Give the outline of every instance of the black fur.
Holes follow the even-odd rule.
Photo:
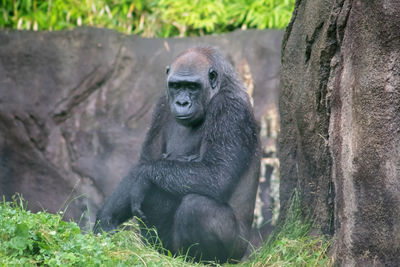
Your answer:
[[[183,77],[190,80],[192,76],[186,77],[192,73],[201,76],[200,90],[185,90],[186,82],[167,84],[167,93],[160,98],[155,110],[151,126],[143,146],[139,162],[123,180],[99,212],[97,218],[99,222],[94,231],[115,229],[119,224],[133,216],[137,216],[147,223],[147,227],[155,227],[164,247],[174,252],[189,250],[189,254],[199,259],[224,262],[230,259],[240,259],[246,250],[249,231],[252,223],[254,204],[258,181],[259,153],[257,127],[247,95],[238,76],[229,63],[215,49],[207,47],[198,47],[185,51],[167,70],[168,81]],[[191,114],[189,119],[180,120],[178,114]],[[185,89],[172,90],[171,86]],[[177,98],[182,100],[177,104]],[[175,108],[179,111],[171,112]]]

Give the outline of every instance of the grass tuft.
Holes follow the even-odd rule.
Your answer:
[[[125,225],[130,231],[121,230],[111,235],[106,233],[96,235],[91,232],[84,234],[76,223],[62,221],[62,213],[52,214],[45,212],[32,213],[26,209],[24,200],[20,197],[15,197],[13,202],[0,201],[0,266],[116,266],[203,266],[203,263],[195,263],[184,255],[172,257],[171,253],[160,254],[157,250],[161,244],[152,245],[144,243],[138,233],[137,225],[132,223]],[[330,242],[322,238],[316,238],[308,235],[312,224],[308,220],[305,224],[301,217],[300,202],[294,198],[289,215],[286,221],[272,236],[269,241],[246,261],[238,264],[242,266],[328,266],[332,263],[327,254]]]
[[[328,252],[331,242],[324,237],[314,237],[309,234],[313,224],[310,218],[304,218],[299,194],[294,190],[286,217],[285,221],[276,227],[276,228],[264,245],[264,246],[253,254],[250,261],[243,264],[245,266],[253,266],[255,267],[262,266],[333,266],[333,260],[328,257]]]

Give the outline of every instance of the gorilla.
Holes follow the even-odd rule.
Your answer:
[[[94,232],[113,230],[123,222],[134,216],[138,217],[148,227],[154,227],[164,248],[174,253],[182,252],[192,256],[197,260],[214,260],[222,263],[231,260],[239,260],[247,249],[258,183],[259,151],[258,129],[247,94],[241,81],[232,67],[216,49],[209,47],[195,47],[185,51],[167,68],[166,91],[159,100],[154,112],[151,125],[143,145],[139,161],[122,181],[97,214]],[[141,234],[149,240],[154,236],[144,229]]]

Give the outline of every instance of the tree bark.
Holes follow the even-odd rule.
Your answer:
[[[279,106],[281,121],[281,132],[279,140],[281,167],[281,203],[283,220],[291,193],[296,187],[301,194],[306,213],[311,214],[320,233],[334,235],[333,255],[337,264],[347,266],[361,266],[378,265],[397,266],[400,262],[400,1],[394,0],[358,1],[354,0],[297,0],[292,20],[287,29],[282,48],[282,64]]]

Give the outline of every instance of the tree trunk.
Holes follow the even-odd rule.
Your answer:
[[[323,233],[334,236],[333,254],[337,263],[342,266],[364,266],[377,265],[398,266],[400,262],[400,2],[396,0],[344,0],[297,0],[292,20],[287,29],[282,48],[282,65],[279,104],[281,120],[281,134],[279,140],[281,167],[281,203],[283,220],[291,193],[296,187],[301,194],[303,205],[308,213],[312,215],[318,229]]]

